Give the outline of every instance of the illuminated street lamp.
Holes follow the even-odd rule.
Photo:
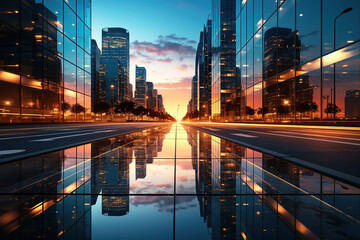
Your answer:
[[[334,22],[334,52],[336,48],[336,20],[341,16],[344,14],[349,12],[353,10],[352,9],[351,7],[344,10],[338,15],[335,17]],[[336,83],[335,79],[336,77],[336,70],[335,61],[334,64],[333,76],[334,86],[334,96],[333,94],[334,100],[334,109],[333,116],[335,121],[336,117],[336,112],[335,110],[336,102],[335,98],[336,99],[335,95]]]

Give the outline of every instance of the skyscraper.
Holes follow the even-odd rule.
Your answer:
[[[207,24],[204,29],[200,34],[200,38],[197,52],[196,63],[196,72],[198,83],[198,103],[199,117],[202,119],[208,120],[211,115],[211,67],[211,55],[212,57],[211,48],[211,20],[208,20]]]
[[[158,111],[162,113],[165,113],[165,107],[164,109],[163,99],[162,95],[158,94],[160,95],[157,95],[158,105]]]
[[[91,42],[91,95],[92,111],[94,111],[94,107],[96,103],[103,102],[105,101],[106,92],[105,91],[105,83],[101,77],[100,79],[100,61],[101,51],[98,47],[96,40],[92,39]]]
[[[147,86],[147,108],[154,111],[158,111],[158,98],[157,100],[158,95],[158,91],[155,89],[154,88],[154,84],[151,82],[146,82]]]
[[[136,104],[137,104],[140,106],[146,107],[147,105],[146,93],[147,93],[146,74],[146,68],[144,67],[140,67],[136,66],[136,81],[135,100]]]
[[[360,89],[356,89],[358,90],[348,90],[346,91],[345,102],[345,117],[348,119],[360,119]]]
[[[89,119],[91,110],[90,45],[91,39],[91,0],[84,0],[81,5],[76,7],[73,1],[54,0],[42,1],[30,0],[26,1],[1,1],[0,26],[0,122],[43,122],[84,121]]]
[[[191,112],[194,112],[198,110],[198,80],[196,75],[195,75],[192,80],[191,91]]]
[[[211,89],[212,99],[211,110],[213,119],[219,121],[233,121],[235,118],[235,113],[238,107],[236,100],[237,89],[236,85],[237,81],[236,68],[236,2],[240,2],[235,0],[212,0],[212,51],[213,49],[212,58],[212,91]]]
[[[102,51],[101,62],[106,65],[110,64],[112,67],[107,67],[106,78],[106,98],[109,103],[111,97],[112,91],[116,93],[115,96],[115,101],[123,102],[129,100],[128,88],[129,82],[129,66],[130,62],[129,47],[129,33],[126,29],[120,28],[104,28],[102,31]],[[116,61],[113,59],[117,59],[119,64],[119,68],[114,67]]]

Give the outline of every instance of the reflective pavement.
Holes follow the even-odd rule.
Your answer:
[[[0,239],[184,239],[360,239],[360,189],[327,176],[323,173],[313,171],[281,159],[270,156],[179,124],[153,128],[31,158],[0,165]]]

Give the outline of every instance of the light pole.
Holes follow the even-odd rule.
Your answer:
[[[333,106],[333,115],[334,121],[336,118],[336,112],[335,108],[336,104],[336,99],[335,95],[336,87],[336,80],[335,82],[336,74],[336,63],[334,62],[333,78],[334,84],[334,92],[333,99],[334,97]],[[335,17],[334,22],[334,51],[335,53],[336,45],[336,22],[338,18],[344,14],[349,12],[353,10],[352,9],[351,7],[344,10],[339,14]],[[332,99],[331,100],[332,102]]]
[[[177,122],[178,120],[179,109],[180,105],[179,104],[177,107]]]
[[[113,121],[114,104],[114,85],[112,84],[110,85],[111,93],[111,121]]]

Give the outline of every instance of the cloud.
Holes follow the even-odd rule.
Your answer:
[[[159,212],[173,212],[174,210],[174,197],[172,196],[166,197],[168,196],[135,196],[130,198],[130,201],[133,206],[138,206],[155,205],[157,208]],[[193,203],[197,200],[195,196],[180,196],[176,197],[176,210],[183,210],[188,208],[192,208],[196,206],[197,205]]]
[[[161,64],[168,64],[172,63],[173,60],[169,58],[166,58],[162,59],[157,59],[157,62]]]
[[[191,89],[191,87],[192,77],[185,77],[178,80],[179,81],[169,82],[163,82],[155,83],[155,87],[158,89],[165,90],[169,90],[186,89]]]
[[[179,66],[178,67],[177,65],[176,70],[186,72],[188,68],[188,66],[184,64]]]
[[[150,54],[154,54],[160,56],[165,56],[170,53],[173,54],[190,55],[194,55],[196,51],[195,48],[189,45],[173,42],[172,42],[165,40],[159,40],[158,43],[146,42],[147,41],[141,42],[136,40],[136,41],[132,43],[132,49],[138,53],[141,52],[145,52]]]

